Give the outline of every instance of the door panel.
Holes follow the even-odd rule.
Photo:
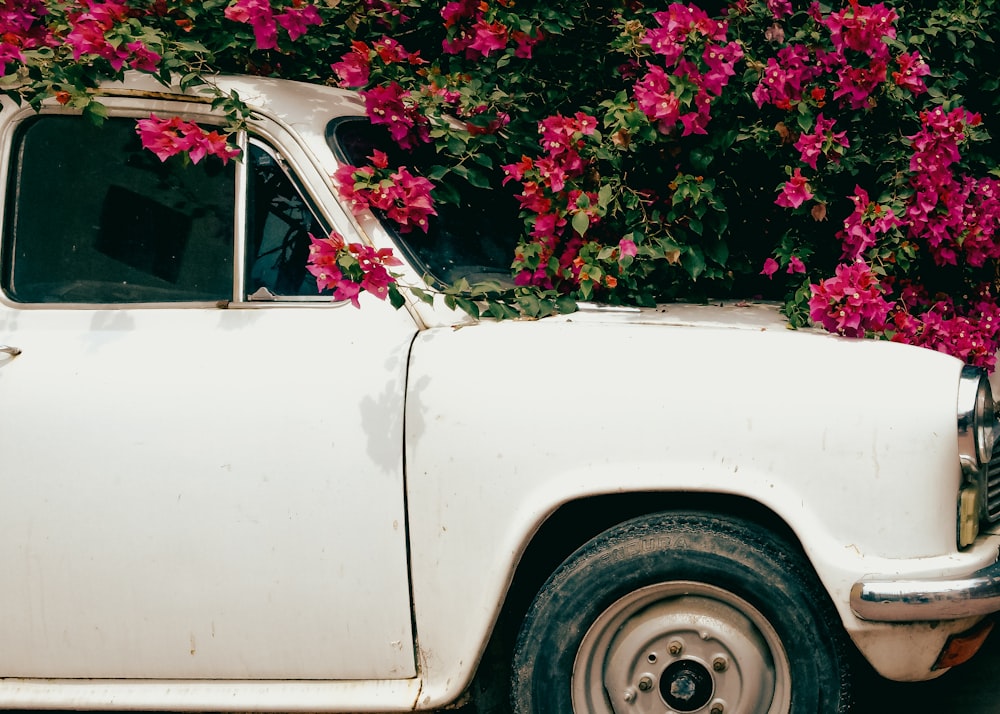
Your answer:
[[[85,306],[59,303],[60,293],[38,281],[47,305],[0,303],[0,343],[21,348],[21,355],[0,365],[0,617],[0,676],[62,678],[278,678],[367,679],[413,677],[415,672],[408,583],[403,494],[402,421],[407,352],[416,328],[408,314],[372,299],[361,310],[332,304],[238,305],[222,309],[209,304]],[[161,267],[172,260],[166,253],[150,283],[171,283]],[[12,273],[9,232],[5,248],[5,287]],[[60,281],[73,282],[73,265],[66,263]],[[87,285],[111,303],[106,287]],[[154,270],[134,260],[127,270]],[[98,247],[94,255],[124,262]]]

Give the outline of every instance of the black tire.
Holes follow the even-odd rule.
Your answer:
[[[833,606],[804,557],[782,540],[752,523],[700,513],[666,513],[639,518],[614,527],[588,542],[561,565],[537,595],[526,616],[514,651],[511,700],[516,714],[611,714],[615,712],[713,712],[760,714],[827,714],[850,711],[852,650]]]

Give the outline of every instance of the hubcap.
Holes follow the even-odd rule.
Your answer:
[[[695,712],[707,714],[785,714],[790,708],[790,669],[787,655],[773,627],[755,607],[729,591],[704,583],[677,581],[648,586],[633,592],[616,601],[599,616],[585,636],[576,657],[572,682],[574,711],[583,714],[689,714]]]

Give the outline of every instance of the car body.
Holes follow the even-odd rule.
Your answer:
[[[995,423],[986,378],[947,355],[908,346],[789,329],[771,304],[737,303],[633,309],[585,305],[576,313],[537,320],[479,320],[412,294],[427,272],[397,235],[370,212],[354,217],[338,197],[330,177],[345,160],[331,143],[331,121],[365,117],[362,103],[350,92],[271,79],[231,77],[216,80],[256,109],[240,163],[203,165],[204,176],[185,186],[154,157],[132,152],[119,173],[102,164],[150,113],[218,125],[209,100],[139,78],[103,89],[112,128],[78,129],[83,119],[57,104],[37,113],[5,103],[0,114],[4,227],[0,346],[0,699],[5,708],[338,711],[426,711],[462,701],[493,655],[534,658],[532,628],[512,643],[523,619],[551,619],[560,572],[600,586],[601,568],[687,543],[669,529],[707,523],[709,536],[738,521],[737,542],[754,533],[786,548],[836,626],[881,675],[897,680],[925,680],[972,655],[1000,601],[996,504],[984,502]],[[302,289],[265,272],[280,221],[328,229],[407,258],[398,271],[404,309],[364,298],[361,310]],[[750,649],[781,651],[781,624],[771,631],[766,614],[749,616]],[[785,711],[798,682],[793,663],[770,686],[768,711]],[[678,657],[682,612],[658,613],[664,650]],[[645,670],[609,665],[606,671],[638,682],[621,690],[626,702],[646,695]],[[608,633],[642,604],[602,605]],[[701,708],[738,700],[719,678]],[[600,535],[640,519],[642,537]],[[700,672],[713,660],[707,649],[685,661]],[[697,607],[717,597],[696,583]],[[596,675],[596,690],[614,690],[608,673]],[[722,599],[731,611],[753,598]],[[546,709],[523,698],[519,711]],[[963,498],[967,544],[960,544]]]

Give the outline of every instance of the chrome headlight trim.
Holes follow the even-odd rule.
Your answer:
[[[997,434],[996,411],[991,389],[986,375],[981,369],[967,365],[962,368],[958,394],[958,408],[957,412],[959,456],[964,469],[975,472],[989,464]]]

